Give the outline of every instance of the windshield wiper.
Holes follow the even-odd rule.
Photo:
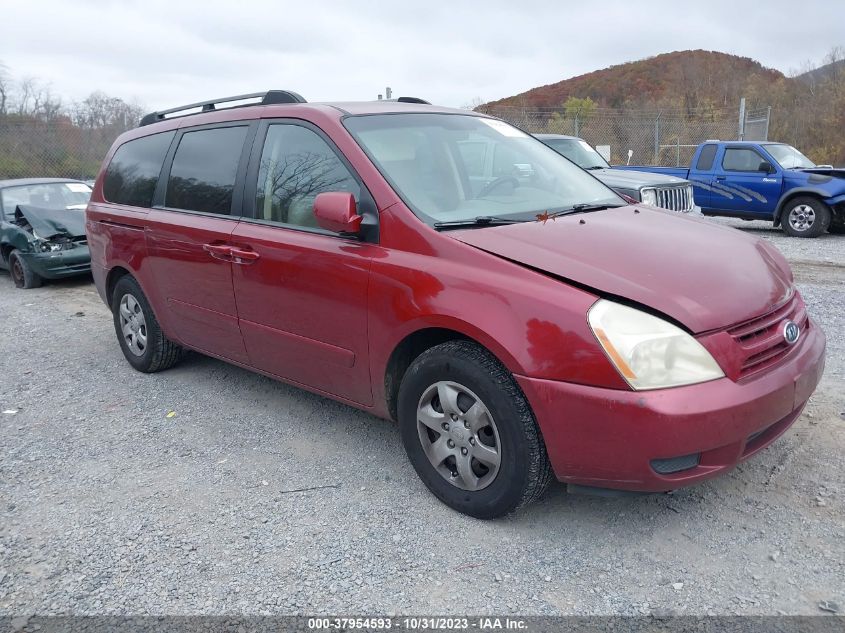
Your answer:
[[[542,219],[546,220],[571,214],[605,210],[613,208],[619,208],[626,205],[596,204],[577,204],[565,209],[544,215]]]
[[[478,217],[468,219],[440,222],[436,222],[432,225],[437,229],[446,228],[453,228],[479,226],[485,226],[511,224],[523,222],[527,220],[508,219],[495,216],[476,216]]]
[[[587,170],[596,170],[605,169],[605,167],[598,165],[595,165],[585,168]]]

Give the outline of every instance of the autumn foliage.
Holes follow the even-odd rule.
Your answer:
[[[778,70],[767,68],[750,58],[703,50],[672,52],[641,60],[618,65],[529,90],[523,93],[484,104],[486,112],[501,107],[564,111],[576,100],[590,99],[598,109],[669,111],[697,119],[707,112],[737,111],[740,99],[746,97],[748,109],[772,107],[772,116],[768,139],[791,143],[819,163],[845,164],[845,65],[842,48],[834,48],[816,69],[806,64],[803,72],[787,76]]]

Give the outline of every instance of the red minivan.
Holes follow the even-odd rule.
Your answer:
[[[430,491],[450,507],[481,519],[503,515],[538,497],[553,475],[570,486],[637,491],[668,491],[722,474],[774,441],[796,420],[823,373],[825,336],[808,314],[785,259],[772,245],[742,232],[639,204],[630,205],[594,177],[519,129],[479,113],[435,107],[415,98],[362,103],[307,103],[293,91],[275,91],[202,103],[147,115],[140,127],[119,137],[106,157],[87,210],[87,229],[96,287],[113,312],[118,341],[128,362],[137,370],[154,373],[174,365],[189,348],[397,421],[408,457]]]

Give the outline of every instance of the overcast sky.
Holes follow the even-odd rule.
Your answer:
[[[462,106],[478,98],[488,101],[604,67],[670,51],[702,48],[747,56],[787,73],[808,60],[820,61],[833,45],[845,46],[845,1],[804,0],[635,2],[627,0],[565,2],[520,0],[382,2],[319,0],[308,1],[196,0],[91,1],[79,0],[0,0],[4,25],[0,39],[0,60],[15,79],[31,76],[49,85],[64,101],[80,99],[95,90],[139,102],[151,110],[209,98],[277,88],[295,89],[310,101],[373,99],[389,84],[397,95],[419,96],[443,105]]]

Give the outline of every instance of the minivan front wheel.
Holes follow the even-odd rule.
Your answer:
[[[401,383],[398,402],[398,415],[403,444],[410,460],[421,479],[435,496],[454,509],[477,518],[493,518],[507,514],[539,497],[551,480],[551,469],[544,444],[529,404],[513,377],[492,354],[477,344],[467,341],[450,341],[427,350],[411,364]]]
[[[151,373],[164,370],[176,364],[183,355],[183,349],[165,337],[159,325],[148,301],[136,280],[128,275],[121,278],[116,284],[112,299],[112,309],[115,329],[120,346],[127,361],[137,370],[147,373]]]

